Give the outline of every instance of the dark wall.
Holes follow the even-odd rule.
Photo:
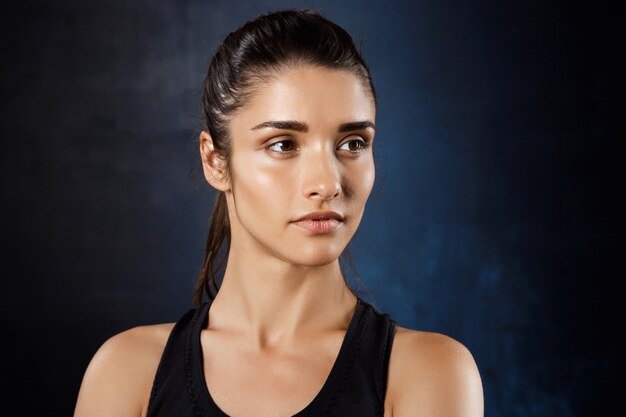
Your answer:
[[[617,416],[616,380],[619,297],[615,282],[624,276],[615,261],[623,252],[623,209],[618,208],[620,156],[614,147],[618,134],[617,118],[624,115],[615,58],[624,52],[617,38],[623,10],[567,2],[463,1],[380,2],[122,1],[92,2],[61,0],[53,2],[14,2],[4,8],[2,19],[1,89],[3,260],[1,304],[3,393],[27,415],[71,415],[84,369],[99,346],[111,335],[137,325],[176,321],[191,305],[191,292],[202,258],[213,193],[202,179],[195,139],[201,125],[200,88],[211,55],[219,40],[235,27],[258,14],[285,7],[313,6],[347,29],[359,43],[372,71],[378,95],[377,182],[358,233],[351,244],[359,273],[374,295],[377,306],[407,328],[443,332],[463,342],[473,353],[483,378],[487,416]]]

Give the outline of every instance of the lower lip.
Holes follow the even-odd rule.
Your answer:
[[[341,221],[334,219],[330,219],[328,220],[306,220],[295,222],[296,225],[308,230],[316,234],[329,233],[334,231],[341,225]]]

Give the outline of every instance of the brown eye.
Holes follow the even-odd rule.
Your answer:
[[[361,139],[354,139],[344,143],[342,146],[349,145],[347,150],[351,152],[359,152],[364,150],[369,146],[368,142]]]
[[[284,153],[291,152],[293,149],[293,141],[289,140],[283,140],[274,143],[268,146],[267,149],[271,150],[273,152],[280,153]],[[281,146],[281,150],[278,150],[277,145]],[[287,146],[284,145],[287,144]]]

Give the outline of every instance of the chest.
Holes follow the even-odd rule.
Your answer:
[[[343,392],[342,396],[357,394],[349,388],[342,387],[342,378],[349,378],[340,372],[348,359],[346,352],[341,353],[343,335],[339,333],[316,338],[281,350],[267,350],[261,353],[246,349],[244,343],[212,332],[203,332],[201,338],[204,379],[209,396],[221,411],[232,417],[292,417],[303,411],[310,411],[312,407],[322,403],[336,390]],[[386,403],[384,417],[391,417],[391,406]]]

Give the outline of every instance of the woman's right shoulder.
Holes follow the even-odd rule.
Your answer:
[[[92,358],[84,374],[78,396],[74,413],[74,417],[88,417],[97,415],[118,416],[145,416],[153,381],[165,347],[175,323],[164,323],[136,327],[126,330],[111,337],[102,344]]]

